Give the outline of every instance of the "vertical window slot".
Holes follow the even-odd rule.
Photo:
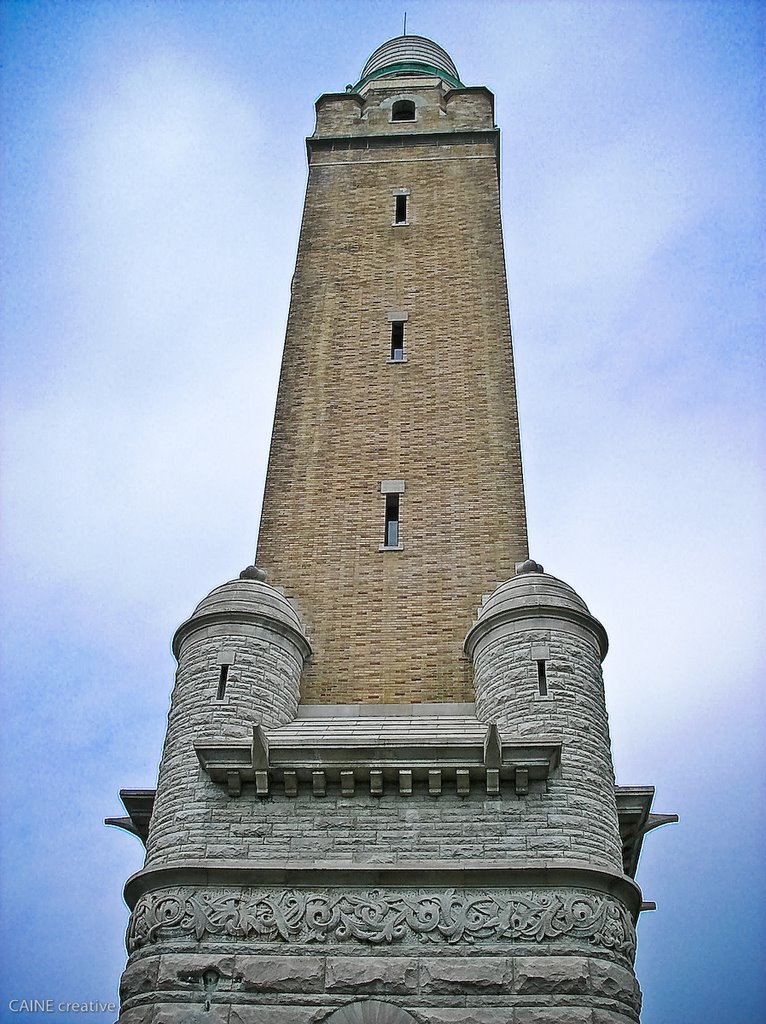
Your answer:
[[[539,693],[542,696],[548,696],[548,684],[546,672],[546,664],[545,660],[541,659],[536,661],[537,669],[537,674]]]
[[[403,361],[404,357],[404,321],[393,321],[391,324],[391,341],[390,358],[394,361]]]
[[[385,497],[386,501],[385,506],[385,522],[384,545],[391,548],[398,546],[399,540],[400,495],[396,493],[388,493]]]
[[[397,194],[395,197],[395,224],[407,224],[407,205],[408,196],[405,194]]]
[[[216,699],[220,701],[224,699],[226,691],[227,684],[230,665],[228,664],[222,664],[220,667],[220,671],[218,687]]]

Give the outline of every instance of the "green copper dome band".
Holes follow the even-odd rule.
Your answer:
[[[459,79],[438,67],[420,62],[409,61],[398,63],[388,64],[365,76],[352,87],[355,92],[370,81],[380,78],[401,73],[411,73],[439,77],[455,88],[466,88]]]

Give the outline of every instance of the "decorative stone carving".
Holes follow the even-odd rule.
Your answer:
[[[201,888],[186,887],[143,894],[134,909],[128,934],[129,952],[165,938],[187,935],[198,939],[221,936],[258,942],[291,942],[298,943],[354,941],[376,945],[397,942],[532,942],[574,940],[610,950],[632,962],[635,952],[635,932],[628,912],[620,902],[608,896],[592,892],[544,890],[510,893],[441,891],[359,892]]]

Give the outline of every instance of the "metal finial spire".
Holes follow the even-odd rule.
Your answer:
[[[407,13],[405,10],[404,15],[403,32],[403,36],[404,34],[406,37],[407,31]]]

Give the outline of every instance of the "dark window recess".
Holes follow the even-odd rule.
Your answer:
[[[548,685],[546,673],[546,665],[545,660],[537,660],[537,673],[539,693],[542,696],[548,696]]]
[[[404,358],[404,321],[393,321],[391,324],[391,343],[390,358],[395,361],[402,361]]]
[[[384,546],[389,547],[397,547],[399,543],[399,530],[400,498],[399,494],[386,494]]]
[[[220,665],[220,673],[216,700],[224,700],[228,678],[228,675],[230,666],[227,664]]]
[[[395,224],[403,224],[407,223],[407,200],[408,198],[406,194],[395,195]]]
[[[394,103],[392,107],[392,121],[414,121],[416,115],[415,102],[408,100],[399,100]]]

